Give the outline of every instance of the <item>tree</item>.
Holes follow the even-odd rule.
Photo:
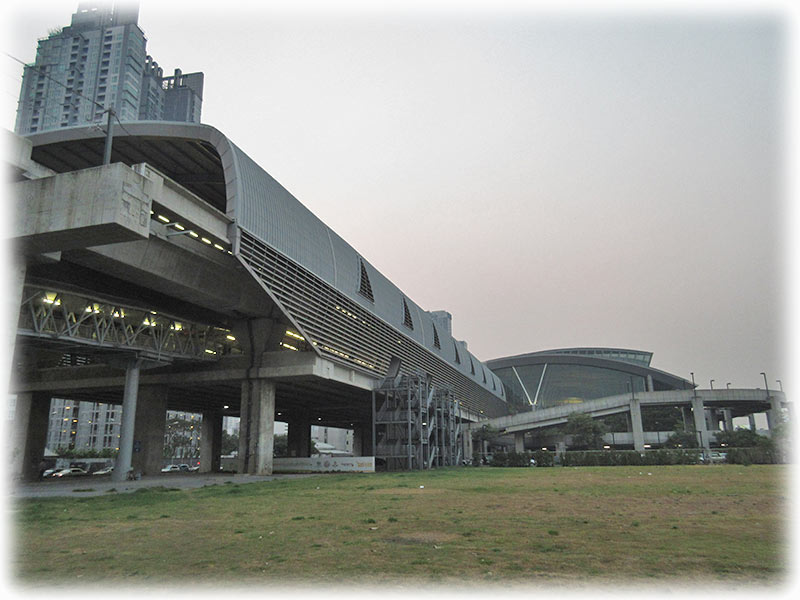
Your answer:
[[[562,428],[563,433],[572,436],[572,442],[571,447],[579,449],[600,449],[603,444],[603,435],[605,432],[602,422],[594,419],[587,414],[581,413],[573,413],[568,416],[566,424]]]
[[[734,431],[721,431],[716,433],[716,439],[719,444],[731,447],[760,447],[767,448],[773,446],[773,442],[770,438],[758,434],[748,429],[738,429]]]
[[[222,455],[230,455],[238,451],[239,447],[239,434],[233,435],[224,430],[222,431],[221,452]]]
[[[274,436],[273,451],[273,456],[278,457],[284,457],[288,456],[288,434],[279,434]]]
[[[665,441],[664,446],[670,448],[698,448],[697,434],[692,431],[686,431],[682,423],[676,423],[673,432],[667,440]]]
[[[472,431],[473,442],[479,444],[480,450],[480,456],[483,460],[485,453],[484,446],[484,442],[490,442],[496,439],[500,434],[498,430],[493,426],[484,424],[478,429]]]

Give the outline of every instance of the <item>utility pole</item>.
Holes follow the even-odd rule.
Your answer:
[[[104,153],[103,165],[108,165],[111,161],[111,155],[113,135],[113,117],[115,113],[111,107],[104,111],[108,113]]]

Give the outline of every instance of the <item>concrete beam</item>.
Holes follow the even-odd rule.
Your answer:
[[[224,359],[217,363],[209,363],[208,368],[201,371],[191,371],[164,373],[144,372],[141,376],[142,385],[179,385],[243,380],[248,377],[264,379],[288,380],[297,379],[319,379],[337,382],[364,390],[371,391],[378,382],[378,378],[354,370],[309,352],[278,351],[263,353],[261,361],[264,366],[249,369],[247,357],[232,357],[232,361]],[[125,380],[123,375],[109,374],[107,366],[91,366],[40,370],[28,380],[14,383],[13,391],[19,393],[38,391],[66,391],[86,389],[111,389],[123,387]]]
[[[132,166],[133,170],[151,180],[159,187],[158,202],[172,213],[180,216],[182,224],[188,229],[193,225],[217,238],[230,243],[228,236],[228,224],[234,222],[229,217],[159,171],[148,165],[143,163]]]
[[[147,238],[149,234],[150,213],[154,191],[153,183],[121,163],[117,163],[11,184],[11,196],[17,203],[15,226],[11,228],[18,246],[24,254],[36,254]]]

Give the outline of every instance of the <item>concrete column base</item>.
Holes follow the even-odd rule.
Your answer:
[[[143,386],[139,388],[136,406],[131,467],[135,472],[144,475],[153,475],[159,473],[164,463],[164,440],[165,436],[168,389],[163,386]]]
[[[632,398],[630,404],[630,418],[633,437],[634,449],[640,452],[644,452],[644,435],[640,402],[638,399]]]
[[[365,424],[361,425],[356,425],[353,430],[353,454],[356,456],[371,456],[375,453],[372,448],[372,431],[371,424]]]
[[[695,431],[698,437],[698,445],[706,451],[710,451],[710,444],[709,433],[706,427],[705,411],[702,399],[698,398],[694,398],[692,401],[692,408]]]
[[[200,468],[199,472],[204,473],[219,472],[221,467],[222,424],[223,418],[221,412],[217,411],[207,411],[202,414],[201,434],[200,443]]]
[[[112,475],[112,481],[121,482],[127,480],[128,473],[132,468],[132,459],[133,455],[136,412],[138,398],[139,378],[141,363],[138,359],[132,359],[126,367],[125,386],[123,395],[122,420],[120,434],[119,450]]]
[[[288,423],[287,437],[288,453],[290,457],[309,457],[311,454],[311,423],[306,413]]]
[[[242,382],[239,465],[239,472],[256,475],[272,475],[273,464],[275,401],[275,382],[265,379],[255,379]]]
[[[22,393],[17,395],[14,416],[10,453],[12,478],[25,481],[35,481],[39,478],[40,464],[43,460],[49,422],[51,398],[49,394],[35,393]]]
[[[514,434],[515,452],[519,453],[523,453],[525,451],[524,444],[524,432],[517,432]]]

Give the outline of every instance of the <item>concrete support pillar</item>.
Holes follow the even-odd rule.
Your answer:
[[[756,428],[755,415],[752,413],[748,415],[749,423],[750,430],[753,432],[756,432],[757,426]]]
[[[137,394],[133,439],[131,466],[135,472],[144,475],[154,475],[159,474],[164,462],[164,440],[165,436],[168,390],[166,386],[151,386],[140,386]],[[123,406],[123,422],[125,417]]]
[[[463,451],[465,460],[472,460],[473,456],[473,445],[472,432],[467,428],[466,423],[462,426],[462,442],[464,446]]]
[[[368,424],[356,425],[353,430],[353,454],[356,456],[371,456],[375,453],[372,448],[372,432],[371,423]]]
[[[9,261],[7,273],[6,290],[3,301],[4,315],[7,315],[4,333],[5,340],[3,344],[4,351],[0,368],[2,390],[8,390],[12,369],[20,310],[26,273],[26,263],[18,257]]]
[[[644,452],[644,434],[642,421],[641,408],[639,399],[632,398],[630,402],[630,420],[632,427],[634,450],[641,452]]]
[[[654,385],[652,375],[648,374],[646,378],[646,390],[649,392],[654,391]]]
[[[221,465],[221,452],[223,424],[223,417],[221,411],[214,411],[210,410],[202,413],[202,419],[200,445],[200,473],[216,473],[220,471]]]
[[[783,419],[779,400],[772,394],[769,399],[770,403],[770,409],[766,413],[768,429],[771,435],[774,428],[778,425],[782,423]]]
[[[309,457],[311,454],[311,423],[307,411],[302,411],[290,421],[288,423],[287,439],[288,453],[289,457]]]
[[[242,382],[239,464],[238,472],[256,475],[271,475],[273,467],[274,430],[275,414],[275,382],[267,379],[253,379]]]
[[[710,431],[714,431],[718,430],[718,420],[716,414],[716,409],[706,409],[704,413],[706,422],[706,429]]]
[[[112,481],[119,482],[125,481],[128,473],[132,467],[132,456],[133,452],[136,408],[138,396],[139,377],[141,361],[137,359],[133,359],[127,364],[123,397],[122,416],[119,451],[112,475]]]
[[[690,431],[692,428],[693,419],[691,407],[689,406],[681,406],[681,411],[683,422],[684,427],[684,431]]]
[[[49,393],[21,393],[16,396],[10,453],[11,461],[11,475],[13,479],[19,479],[25,481],[32,481],[38,479],[39,466],[44,456],[49,421],[51,398]]]
[[[709,432],[706,426],[706,422],[703,403],[701,398],[694,398],[692,401],[692,409],[694,420],[695,431],[697,435],[699,446],[706,451],[710,451],[710,445]]]
[[[734,430],[732,418],[732,411],[729,409],[724,409],[723,411],[724,427],[725,431],[730,432]]]
[[[520,453],[525,452],[524,443],[524,432],[517,432],[514,434],[515,452]]]
[[[566,451],[566,442],[563,440],[556,442],[556,454],[554,458],[554,466],[561,466],[563,462],[562,458]]]

